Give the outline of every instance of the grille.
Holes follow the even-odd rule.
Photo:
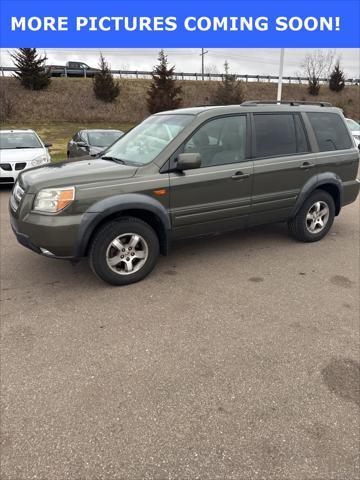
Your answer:
[[[12,170],[11,165],[12,164],[6,163],[2,163],[1,165],[0,163],[0,168],[6,171],[10,171]]]
[[[16,163],[15,168],[15,170],[21,170],[25,168],[26,167],[26,163]]]
[[[0,183],[14,183],[14,178],[12,177],[0,177]]]

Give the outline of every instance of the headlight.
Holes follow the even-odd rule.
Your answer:
[[[75,187],[67,187],[65,188],[51,188],[42,190],[36,195],[33,208],[36,211],[40,211],[50,213],[56,213],[63,209],[70,204],[74,200],[75,196]]]
[[[36,167],[48,162],[48,157],[46,155],[42,155],[38,157],[37,157],[30,162],[32,166]]]

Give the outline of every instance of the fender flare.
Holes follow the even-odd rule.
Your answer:
[[[171,230],[171,222],[169,213],[166,209],[160,202],[153,198],[143,194],[120,194],[106,198],[95,203],[85,212],[79,226],[78,235],[75,253],[75,258],[80,258],[84,256],[90,239],[97,226],[108,216],[128,210],[134,210],[134,209],[146,211],[156,215],[159,219],[168,238],[167,232]]]
[[[323,185],[328,184],[334,185],[337,189],[339,194],[339,207],[336,214],[338,214],[340,211],[342,203],[343,188],[341,179],[335,173],[331,172],[324,172],[310,178],[305,184],[301,190],[298,196],[294,206],[291,213],[290,217],[294,217],[298,212],[306,199],[313,191]]]

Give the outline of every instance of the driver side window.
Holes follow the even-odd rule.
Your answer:
[[[207,122],[198,129],[192,137],[188,140],[184,146],[184,153],[199,153],[201,156],[201,167],[207,167],[241,162],[246,159],[246,115],[238,115],[238,116],[218,118]]]

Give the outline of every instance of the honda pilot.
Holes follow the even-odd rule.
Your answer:
[[[11,226],[20,244],[42,255],[75,261],[88,256],[91,268],[101,279],[111,284],[124,285],[141,280],[153,270],[159,254],[165,255],[174,239],[214,234],[272,222],[287,222],[291,235],[303,242],[315,242],[325,237],[343,207],[355,201],[359,192],[358,168],[359,154],[341,110],[324,103],[314,105],[297,102],[274,103],[252,101],[241,105],[196,107],[164,112],[151,116],[118,140],[97,158],[73,162],[55,163],[21,172],[10,199]]]

